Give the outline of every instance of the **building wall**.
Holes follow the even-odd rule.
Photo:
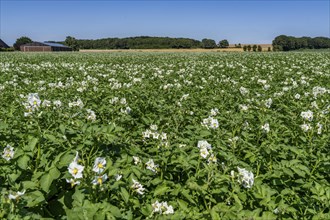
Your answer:
[[[26,52],[47,52],[52,51],[51,47],[49,46],[24,46],[24,45],[20,47],[21,51]]]

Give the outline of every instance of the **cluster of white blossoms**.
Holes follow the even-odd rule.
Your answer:
[[[37,93],[30,93],[27,97],[27,101],[22,104],[24,105],[26,110],[28,111],[24,113],[24,116],[28,116],[30,115],[40,107],[41,103],[41,101]]]
[[[270,108],[273,102],[271,98],[270,98],[266,100],[265,99],[264,103],[267,108]]]
[[[84,106],[84,105],[81,99],[79,98],[77,101],[69,102],[69,106],[70,108],[75,107],[83,108]]]
[[[120,109],[121,113],[127,114],[131,113],[132,109],[127,105],[127,101],[126,98],[123,98],[119,99],[119,97],[113,97],[113,98],[109,100],[110,104],[114,105],[118,103],[124,106],[124,107]]]
[[[12,146],[8,145],[4,148],[4,150],[2,156],[5,160],[9,161],[10,160],[14,157],[14,148]]]
[[[76,179],[79,179],[83,177],[83,175],[82,173],[84,169],[84,166],[78,164],[79,159],[78,152],[76,152],[76,155],[74,159],[69,165],[68,170],[70,174],[71,174],[73,178],[69,179],[66,179],[67,182],[71,184],[72,188],[75,185],[79,185],[80,183],[81,182]]]
[[[166,141],[167,139],[167,134],[163,132],[160,133],[157,131],[158,127],[157,125],[152,125],[151,124],[150,129],[148,129],[144,132],[142,132],[142,134],[143,138],[147,138],[147,139],[151,138],[156,139],[161,139],[163,141],[162,145],[167,146],[168,146],[168,142]]]
[[[133,156],[134,164],[137,165],[140,163],[141,163],[141,159],[139,157],[135,156]]]
[[[327,88],[317,86],[315,87],[313,87],[312,91],[314,98],[317,98],[318,95],[322,95],[326,93],[330,93],[330,90],[325,89]]]
[[[204,119],[203,120],[201,124],[203,126],[209,129],[209,128],[213,129],[217,129],[219,126],[218,120],[217,119],[210,116],[208,118]]]
[[[132,179],[133,183],[131,187],[134,191],[141,195],[143,195],[145,190],[145,189],[142,184],[141,184],[137,181],[134,179]]]
[[[249,107],[247,105],[241,104],[240,103],[239,108],[243,111],[247,111]]]
[[[309,110],[305,112],[301,112],[301,117],[305,120],[312,121],[313,119],[313,112]]]
[[[213,163],[217,163],[217,159],[215,155],[213,153],[212,146],[207,141],[203,140],[200,141],[199,140],[197,146],[200,150],[200,156],[205,159],[207,158],[209,164]]]
[[[96,120],[96,116],[94,111],[90,109],[86,109],[86,110],[88,114],[87,117],[86,115],[87,120],[94,121]]]
[[[261,128],[264,132],[268,133],[270,130],[270,128],[269,123],[265,123],[265,124],[261,126]]]
[[[146,164],[146,169],[148,169],[155,173],[157,173],[159,168],[159,165],[154,163],[153,159],[149,159],[149,160]]]
[[[301,125],[301,129],[305,132],[309,131],[311,129],[311,125],[307,123],[305,123]]]
[[[304,120],[311,121],[313,120],[313,112],[309,110],[305,112],[301,112],[301,116]],[[312,128],[310,124],[309,123],[305,123],[305,122],[301,125],[301,129],[305,132],[309,131]]]
[[[95,160],[94,165],[92,170],[98,175],[96,176],[95,176],[92,182],[93,185],[102,185],[108,178],[107,174],[105,174],[101,175],[105,169],[106,165],[106,159],[102,157],[97,157]]]
[[[241,94],[243,95],[247,95],[249,92],[249,90],[248,89],[244,87],[240,87],[240,89],[239,89]]]
[[[237,167],[238,171],[238,182],[243,185],[244,188],[251,188],[253,186],[254,182],[254,174],[251,172],[250,172],[243,168]],[[231,172],[232,176],[234,176],[234,171]]]
[[[216,116],[219,112],[220,111],[216,108],[212,108],[214,109],[211,109],[210,114],[212,116]]]
[[[173,214],[174,212],[172,205],[168,205],[167,202],[158,202],[158,200],[156,201],[152,204],[153,212],[154,213],[165,214],[163,215],[169,214]]]

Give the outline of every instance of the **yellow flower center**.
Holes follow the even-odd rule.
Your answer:
[[[97,168],[103,168],[103,166],[100,162],[97,166],[99,167]]]
[[[97,181],[101,186],[102,182],[102,178],[100,176],[97,180]]]
[[[36,105],[37,105],[37,101],[34,101],[33,104]]]
[[[74,175],[78,173],[78,169],[76,167],[75,169],[74,167],[73,172]]]

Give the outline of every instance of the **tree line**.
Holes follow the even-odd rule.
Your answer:
[[[92,40],[75,39],[74,37],[68,36],[64,42],[59,42],[65,44],[73,48],[88,49],[163,49],[178,48],[176,49],[185,48],[189,49],[192,48],[203,48],[207,49],[220,48],[225,48],[229,47],[229,43],[227,39],[221,40],[217,45],[214,40],[205,38],[201,41],[193,39],[187,38],[181,38],[159,37],[154,37],[146,36],[123,38],[108,38]]]
[[[274,52],[275,51],[286,51],[302,49],[319,49],[330,48],[330,38],[324,37],[317,37],[313,38],[309,37],[297,37],[282,35],[280,35],[275,38],[272,43]]]

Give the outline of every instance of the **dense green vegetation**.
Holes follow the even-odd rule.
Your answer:
[[[236,219],[330,219],[330,144],[330,53],[124,53],[0,53],[0,96],[0,219]]]
[[[324,37],[317,37],[313,38],[309,37],[297,37],[282,35],[280,35],[275,38],[272,43],[273,45],[274,51],[286,51],[302,49],[321,49],[330,48],[330,38]]]
[[[158,37],[154,37],[142,36],[140,37],[118,38],[109,38],[93,40],[77,40],[77,43],[81,49],[154,49],[175,48],[201,48],[201,42],[197,40],[186,38],[180,38]]]

